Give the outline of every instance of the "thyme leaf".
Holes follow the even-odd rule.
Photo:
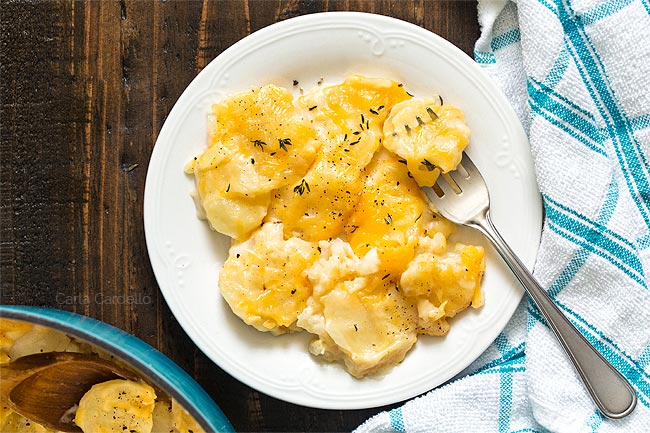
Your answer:
[[[282,139],[278,139],[280,149],[284,150],[286,152],[288,151],[287,147],[288,145],[292,145],[291,140],[290,138],[284,138]]]
[[[426,159],[424,159],[421,163],[428,171],[433,171],[437,167]]]
[[[310,192],[311,192],[309,185],[305,180],[306,179],[302,179],[301,183],[295,187],[294,187],[293,192],[302,195],[305,191]]]
[[[252,141],[254,147],[258,147],[263,150],[264,146],[266,146],[266,144],[264,141],[255,139],[257,140],[251,140],[251,143]]]

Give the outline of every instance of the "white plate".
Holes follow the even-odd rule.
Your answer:
[[[190,193],[194,188],[193,179],[182,172],[185,164],[206,147],[207,115],[211,104],[230,94],[257,85],[272,83],[290,88],[295,78],[307,91],[323,76],[326,83],[340,81],[352,73],[391,78],[404,84],[417,97],[440,92],[446,102],[462,107],[473,132],[468,152],[486,177],[492,196],[492,216],[503,235],[530,268],[534,262],[540,237],[542,212],[526,136],[507,100],[471,59],[447,41],[415,25],[378,15],[354,13],[323,13],[291,19],[260,30],[232,46],[210,63],[185,90],[166,120],[155,146],[148,169],[144,202],[144,218],[147,244],[156,279],[175,317],[199,348],[225,371],[251,387],[282,400],[313,407],[333,409],[351,409],[375,407],[409,399],[447,381],[478,357],[506,325],[522,295],[521,288],[490,248],[484,281],[485,305],[479,310],[470,309],[453,320],[450,333],[444,338],[422,337],[403,362],[381,378],[354,379],[337,364],[322,363],[308,354],[308,333],[276,337],[256,331],[234,316],[218,292],[217,281],[220,268],[227,255],[229,239],[210,230],[205,222],[198,220]],[[486,244],[477,234],[460,233],[475,242]]]

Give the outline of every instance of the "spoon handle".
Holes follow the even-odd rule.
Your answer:
[[[533,300],[554,332],[561,345],[576,369],[582,381],[598,408],[606,417],[615,419],[624,417],[632,412],[635,407],[637,400],[635,392],[625,377],[621,374],[596,350],[566,317],[500,235],[490,219],[489,212],[486,212],[485,217],[477,220],[473,226],[483,232],[492,243],[511,270]]]

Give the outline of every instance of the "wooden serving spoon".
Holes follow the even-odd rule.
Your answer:
[[[6,365],[0,366],[0,399],[17,413],[48,428],[65,432],[82,432],[73,422],[74,408],[83,396],[95,384],[115,379],[140,380],[136,374],[109,361],[100,358],[96,355],[68,352],[50,352],[23,356]]]

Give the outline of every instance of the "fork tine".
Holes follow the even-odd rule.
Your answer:
[[[456,195],[457,193],[454,187],[446,178],[447,177],[440,175],[437,180],[436,184],[441,191],[443,192],[444,196],[451,195]]]
[[[480,172],[473,162],[467,154],[466,152],[463,152],[462,159],[459,165],[468,173],[468,180],[473,178],[477,180],[484,180]]]
[[[457,176],[453,176],[452,173],[457,174],[458,173],[454,171],[454,172],[445,173],[441,174],[441,175],[450,186],[455,194],[459,194],[462,193],[462,188],[456,178]]]
[[[446,174],[454,180],[461,190],[464,190],[470,183],[474,181],[479,180],[480,174],[478,170],[465,152],[463,152],[461,161],[456,168],[456,169]]]
[[[442,216],[458,224],[473,225],[479,221],[489,208],[489,192],[482,176],[467,154],[463,152],[461,163],[457,169],[442,175],[438,179],[435,186],[445,194],[441,197],[433,188],[424,188],[425,192],[432,204]],[[460,187],[460,193],[456,188]]]
[[[425,192],[430,199],[430,200],[434,201],[443,197],[444,196],[444,192],[439,186],[437,182],[436,183],[435,182],[431,188],[431,190],[436,194],[432,195],[430,194],[428,189],[425,189]]]
[[[433,121],[437,120],[439,117],[431,107],[427,107],[426,110],[429,115]]]
[[[457,168],[456,166],[456,170],[450,171],[449,173],[445,173],[445,175],[453,179],[461,190],[463,190],[465,185],[471,181],[468,176],[465,175],[466,171],[464,170],[459,170],[460,165],[459,163]]]
[[[438,179],[439,183],[441,178],[445,178],[445,183],[450,185],[454,193],[459,194],[461,193],[474,182],[478,182],[479,181],[484,182],[482,177],[479,171],[467,154],[463,152],[461,161],[455,170],[442,174]],[[449,193],[448,191],[443,189],[444,193]]]

